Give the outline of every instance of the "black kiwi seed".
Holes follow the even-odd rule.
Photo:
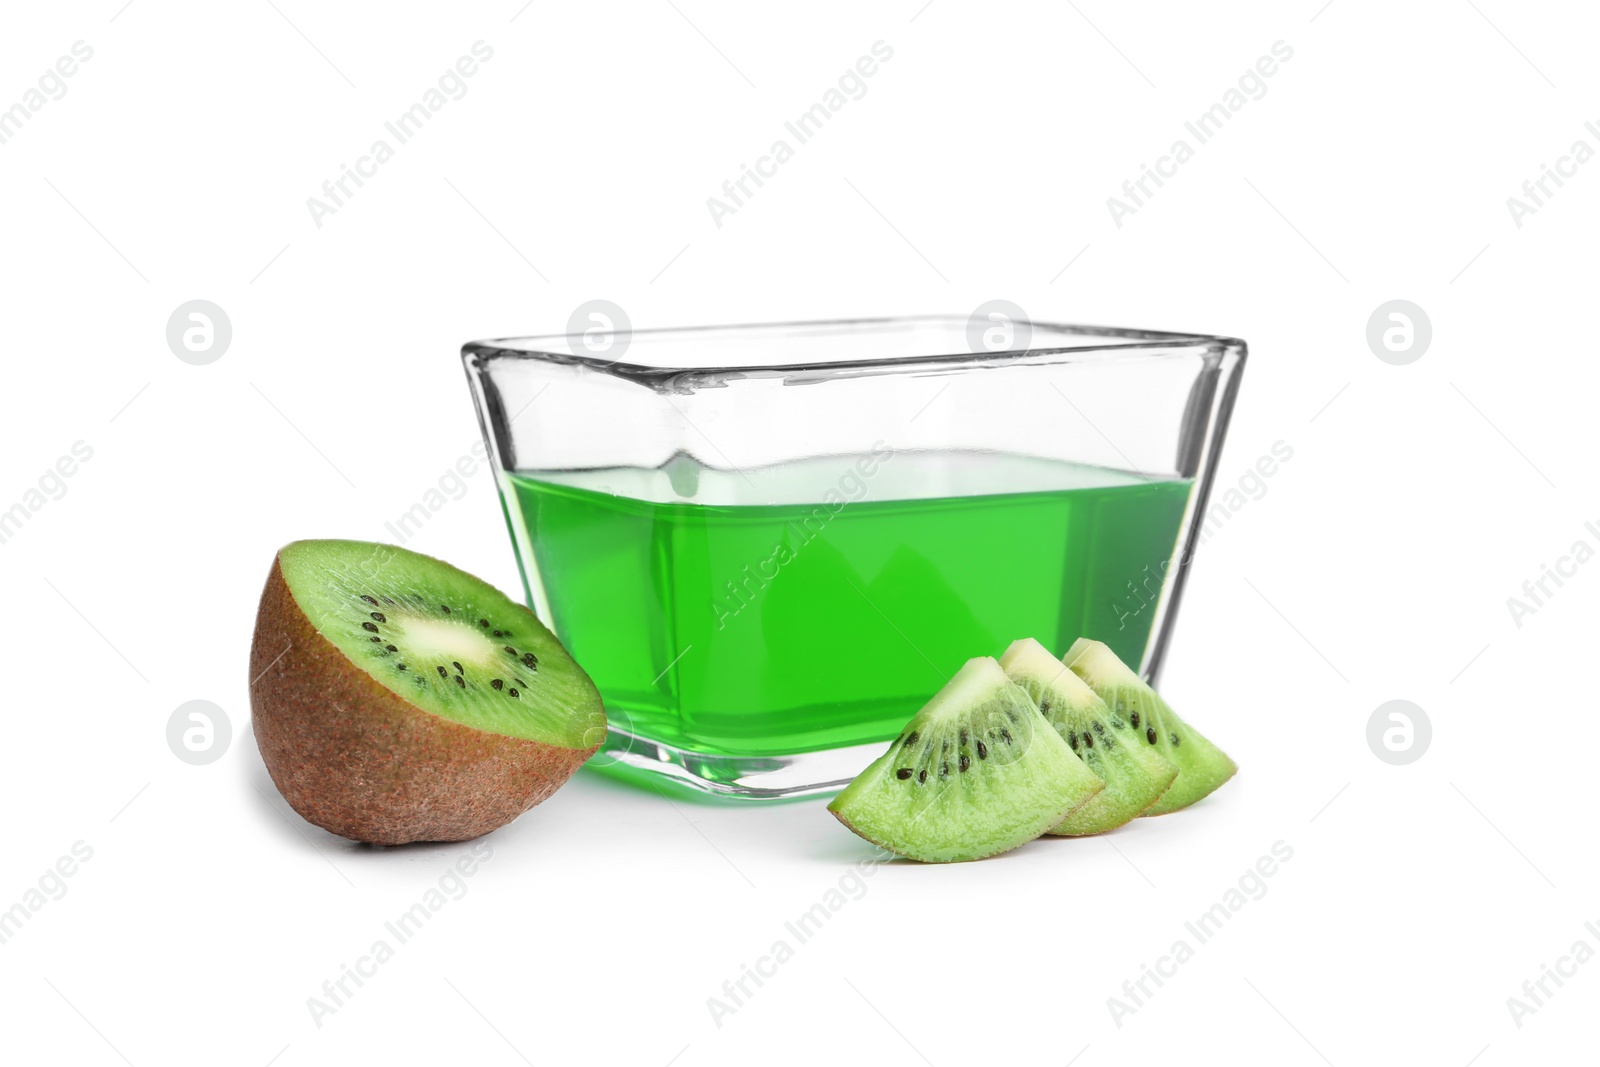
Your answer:
[[[907,744],[912,745],[916,744],[919,739],[920,734],[916,731],[912,731],[907,738]]]
[[[1157,739],[1155,729],[1152,727],[1147,727],[1146,734],[1147,739],[1150,744],[1155,744]]]
[[[380,612],[375,611],[369,613],[372,619],[373,619],[380,623],[384,623],[387,621],[385,615]]]
[[[1175,732],[1169,732],[1171,743],[1175,747],[1179,745],[1179,739]]]
[[[1050,709],[1051,705],[1049,700],[1046,698],[1039,701],[1039,709],[1042,714],[1047,714]]]
[[[1071,748],[1075,751],[1079,749],[1079,742],[1076,733],[1070,733],[1068,736],[1068,740]]]
[[[918,772],[918,778],[919,784],[925,783],[927,778],[928,771],[924,769]]]
[[[463,673],[463,669],[461,664],[457,661],[452,661],[452,665],[456,670],[458,674]]]
[[[1083,735],[1084,743],[1087,748],[1094,748],[1094,739],[1092,734],[1087,731],[1085,731]]]
[[[382,639],[378,636],[374,636],[369,639],[372,642],[381,643]]]
[[[537,667],[537,658],[531,653],[524,653],[521,658],[522,663],[531,668]]]
[[[959,742],[961,745],[965,745],[969,743],[969,732],[966,728],[962,728],[959,733]]]
[[[369,621],[367,622],[363,622],[362,627],[369,632],[376,633],[378,629],[377,625],[374,623]]]
[[[1004,741],[1008,744],[1013,743],[1013,739],[1007,728],[1002,728],[1000,732],[1003,741]]]
[[[362,594],[359,598],[373,606],[377,606],[378,602],[377,600],[369,595]]]
[[[1134,727],[1138,727],[1140,723],[1140,717],[1138,712],[1135,711],[1130,714],[1130,721]]]
[[[491,687],[497,691],[502,690],[504,683],[502,679],[496,678],[491,681]]]
[[[443,666],[436,666],[437,671],[441,677],[447,677],[448,673]]]
[[[970,755],[962,754],[959,761],[959,768],[960,772],[965,772],[970,768],[971,762]]]
[[[520,694],[518,689],[513,687],[508,690],[510,696],[514,698],[520,698]]]
[[[387,651],[392,652],[396,652],[398,647],[392,644],[389,644],[384,647],[386,647]]]
[[[487,618],[478,620],[480,627],[488,628],[489,624]]]
[[[504,651],[513,656],[517,655],[516,649],[508,645],[504,647]]]
[[[381,598],[383,602],[392,606],[395,604],[395,601],[386,596]]]
[[[1092,722],[1092,726],[1095,732],[1103,735],[1105,731],[1103,723],[1098,720]]]
[[[402,672],[407,670],[407,665],[403,663],[397,664],[397,669]]]
[[[455,676],[455,680],[458,686],[459,687],[464,689],[465,687],[464,679],[459,675]]]
[[[976,746],[979,759],[983,760],[987,758],[988,750],[987,746],[982,740],[978,740]]]
[[[441,610],[446,614],[451,614],[451,609],[446,605],[441,605]]]
[[[910,768],[901,768],[896,771],[896,779],[903,781],[909,779],[913,773]]]
[[[494,630],[492,633],[493,636],[497,638],[504,636],[504,632],[500,630]]]

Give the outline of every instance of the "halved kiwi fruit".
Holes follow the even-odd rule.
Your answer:
[[[1234,775],[1238,767],[1231,758],[1187,723],[1150,687],[1102,642],[1078,639],[1063,658],[1066,665],[1109,705],[1114,714],[1125,715],[1136,736],[1142,738],[1146,748],[1156,751],[1175,764],[1180,772],[1171,785],[1144,814],[1157,815],[1179,810],[1207,796]]]
[[[829,804],[829,810],[855,833],[890,851],[925,862],[972,860],[1004,852],[1039,836],[1103,789],[1102,783],[1042,718],[1027,693],[1013,683],[993,658],[970,659],[909,723],[883,756],[868,767]]]
[[[1178,768],[1148,744],[1123,715],[1114,711],[1065,665],[1035,639],[1014,641],[999,662],[1010,678],[1031,695],[1042,714],[1088,767],[1106,783],[1104,790],[1047,832],[1054,835],[1079,836],[1104,832],[1127,823],[1153,805],[1178,776]]]
[[[602,702],[594,684],[532,612],[480,580],[434,558],[388,545],[324,539],[291,543],[278,553],[261,598],[251,654],[253,729],[270,775],[291,806],[309,821],[347,838],[379,844],[464,840],[494,830],[549,796],[594,752],[607,734]]]

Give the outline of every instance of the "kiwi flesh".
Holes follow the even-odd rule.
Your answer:
[[[1041,716],[1028,695],[1011,681],[993,658],[970,659],[907,725],[885,753],[854,780],[829,805],[829,810],[853,832],[892,852],[925,862],[970,861],[1007,851],[1039,836],[1092,798],[1104,786]]]
[[[1182,809],[1209,795],[1234,775],[1238,765],[1219,748],[1187,723],[1148,685],[1102,642],[1078,639],[1063,658],[1066,665],[1109,705],[1114,713],[1126,716],[1136,735],[1143,738],[1146,748],[1159,752],[1179,768],[1177,778],[1144,815],[1159,815]]]
[[[1065,836],[1080,836],[1104,832],[1125,824],[1152,806],[1178,776],[1178,767],[1149,745],[1124,716],[1111,708],[1038,641],[1030,638],[1014,642],[999,660],[1009,677],[1032,697],[1040,711],[1082,761],[1107,784],[1103,790],[1046,833]]]
[[[309,821],[345,838],[380,844],[465,840],[497,829],[550,795],[598,748],[606,733],[603,705],[595,685],[533,614],[489,585],[441,561],[400,548],[356,541],[297,541],[280,550],[271,568],[259,606],[250,664],[253,729],[267,770],[289,804]]]

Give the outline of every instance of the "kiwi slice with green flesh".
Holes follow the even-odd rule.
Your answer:
[[[1047,832],[1054,835],[1079,836],[1100,833],[1122,825],[1149,809],[1178,777],[1178,767],[1146,743],[1145,737],[1131,725],[1128,718],[1116,712],[1038,641],[1030,638],[1013,642],[999,662],[1009,676],[1033,698],[1041,713],[1089,768],[1106,783],[1104,790]]]
[[[1185,808],[1213,792],[1237,772],[1237,764],[1218,747],[1183,721],[1163,699],[1102,642],[1079,638],[1063,658],[1069,669],[1086,683],[1116,713],[1123,714],[1148,748],[1157,751],[1177,766],[1180,772],[1173,783],[1144,814],[1159,815]]]
[[[483,581],[436,559],[387,545],[328,540],[295,542],[280,550],[262,596],[251,659],[253,727],[272,778],[293,807],[309,820],[345,837],[378,843],[461,840],[496,828],[550,795],[606,737],[603,705],[594,684],[532,613]]]
[[[856,834],[888,850],[926,863],[971,860],[1005,852],[1039,836],[1098,793],[1104,785],[1047,724],[1024,691],[1009,680],[994,658],[972,658],[913,718],[885,754],[867,768],[829,804],[829,810]]]

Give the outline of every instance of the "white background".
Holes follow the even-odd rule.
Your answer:
[[[0,909],[18,902],[80,840],[94,853],[0,950],[1,1047],[8,1062],[259,1064],[444,1061],[481,1063],[1158,1062],[1169,1055],[1288,1064],[1570,1062],[1588,1054],[1600,964],[1585,965],[1518,1027],[1505,1003],[1600,921],[1589,781],[1596,734],[1590,673],[1600,564],[1585,565],[1518,627],[1505,603],[1600,521],[1593,469],[1595,231],[1600,163],[1586,165],[1518,228],[1505,202],[1600,119],[1595,14],[1581,5],[1452,0],[1184,4],[852,3],[348,4],[102,0],[8,8],[0,34],[0,106],[12,105],[79,39],[94,55],[0,150],[5,377],[0,509],[19,502],[78,440],[94,453],[1,549],[9,694],[0,772],[9,825],[0,861]],[[1201,549],[1163,684],[1173,703],[1239,760],[1240,777],[1201,807],[1090,841],[1045,841],[977,865],[884,867],[735,1014],[715,1023],[706,1005],[871,852],[811,802],[756,808],[676,804],[586,775],[489,840],[494,854],[451,902],[319,1028],[306,1005],[448,870],[466,846],[365,850],[302,823],[272,790],[249,736],[246,657],[256,598],[275,548],[302,536],[373,538],[435,485],[478,436],[456,350],[469,337],[556,330],[589,298],[616,300],[638,326],[968,310],[991,297],[1014,300],[1036,318],[1239,334],[1253,349],[1218,484],[1234,484],[1280,439],[1294,455]],[[495,54],[426,128],[318,229],[305,203],[481,38]],[[895,54],[812,142],[719,229],[704,204],[881,39]],[[1281,39],[1294,57],[1120,229],[1105,203]],[[481,470],[411,543],[510,588],[517,577],[489,475]],[[1120,1027],[1106,1006],[1280,839],[1294,857]],[[167,717],[189,699],[216,701],[233,722],[233,745],[211,766],[184,765],[166,747]],[[1380,363],[1364,341],[1372,309],[1400,297],[1432,317],[1432,347],[1408,367]],[[164,342],[168,314],[199,297],[231,316],[232,347],[208,367],[180,363]],[[1364,734],[1374,707],[1412,699],[1433,721],[1432,747],[1408,767],[1379,762]]]

